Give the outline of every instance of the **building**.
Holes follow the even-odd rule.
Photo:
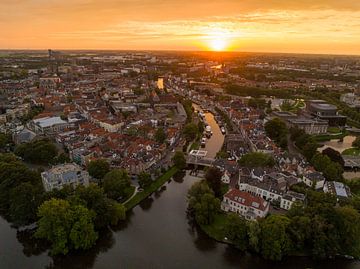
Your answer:
[[[328,121],[324,120],[315,119],[302,116],[299,116],[293,113],[284,111],[275,111],[274,110],[273,115],[281,119],[286,123],[288,128],[297,128],[303,130],[304,130],[305,133],[310,134],[322,134],[327,133],[328,125],[329,127]]]
[[[303,203],[304,203],[305,199],[305,195],[304,194],[291,191],[289,191],[283,195],[280,202],[280,208],[287,210],[290,210],[294,202]]]
[[[325,177],[319,172],[311,172],[304,175],[303,174],[302,180],[307,186],[311,187],[315,186],[315,189],[318,190],[323,188],[325,183]]]
[[[324,184],[323,189],[323,191],[326,193],[331,193],[329,194],[335,195],[339,198],[348,198],[351,196],[351,192],[349,187],[346,185],[340,182],[332,181],[328,181]]]
[[[336,106],[329,104],[326,102],[322,100],[308,100],[306,104],[306,108],[307,110],[314,118],[328,121],[329,125],[332,126],[344,126],[346,123],[346,116],[341,116],[343,115],[338,114]]]
[[[49,170],[41,173],[42,182],[44,187],[45,191],[51,191],[55,189],[61,189],[66,185],[74,187],[80,185],[89,186],[89,176],[88,172],[81,169],[81,167],[73,163],[65,164],[58,165],[53,167]]]
[[[69,123],[66,121],[62,120],[59,116],[54,116],[56,117],[45,117],[37,119],[32,120],[30,123],[30,128],[34,130],[36,134],[51,134],[61,132],[70,127]]]
[[[221,208],[223,211],[236,213],[242,216],[248,220],[254,220],[265,217],[269,211],[269,203],[260,197],[254,196],[249,193],[245,192],[235,189],[230,189],[224,196],[223,200],[221,204]]]

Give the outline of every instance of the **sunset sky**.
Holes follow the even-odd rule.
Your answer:
[[[316,53],[360,54],[360,0],[243,0],[123,0],[0,0],[0,49],[126,49],[167,50],[215,50]]]

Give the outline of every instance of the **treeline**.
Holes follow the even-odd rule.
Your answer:
[[[278,98],[286,99],[290,99],[296,94],[296,90],[286,89],[270,89],[258,87],[253,87],[243,86],[232,84],[230,84],[225,86],[225,90],[227,94],[242,96],[249,96],[253,97],[258,98],[262,96],[274,96]]]
[[[215,111],[220,115],[225,122],[226,123],[226,127],[229,132],[232,132],[233,130],[233,126],[232,122],[227,114],[217,107],[215,107]]]
[[[49,192],[44,192],[39,171],[38,173],[28,168],[14,154],[0,154],[0,213],[15,225],[22,226],[37,222],[38,226],[35,236],[49,241],[52,245],[52,255],[65,254],[74,249],[87,249],[96,243],[97,232],[111,225],[115,225],[125,218],[125,207],[117,201],[121,198],[126,199],[132,194],[134,189],[130,185],[130,179],[126,172],[121,170],[101,170],[107,172],[101,175],[100,185],[92,184],[88,187],[80,186],[76,188],[67,187]]]
[[[247,221],[234,213],[226,214],[220,212],[220,200],[216,197],[206,181],[201,181],[193,185],[189,191],[188,196],[189,213],[193,216],[196,222],[215,239],[230,243],[243,251],[248,251],[260,254],[263,258],[271,260],[281,260],[284,256],[295,255],[309,255],[315,258],[325,258],[340,254],[360,257],[360,215],[358,211],[360,207],[360,199],[345,200],[339,205],[333,195],[317,192],[308,188],[298,187],[294,189],[306,193],[307,199],[307,206],[295,203],[291,209],[286,215],[271,215],[257,221]]]

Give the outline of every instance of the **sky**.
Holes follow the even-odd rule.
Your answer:
[[[215,50],[300,53],[348,54],[360,54],[360,0],[215,0],[70,0],[0,0],[0,49],[101,49],[124,50]]]

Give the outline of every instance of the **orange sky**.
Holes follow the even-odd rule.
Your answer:
[[[360,54],[360,0],[215,0],[95,0],[0,0],[0,49],[111,49],[190,50],[225,49],[239,51],[289,52],[314,53]]]

